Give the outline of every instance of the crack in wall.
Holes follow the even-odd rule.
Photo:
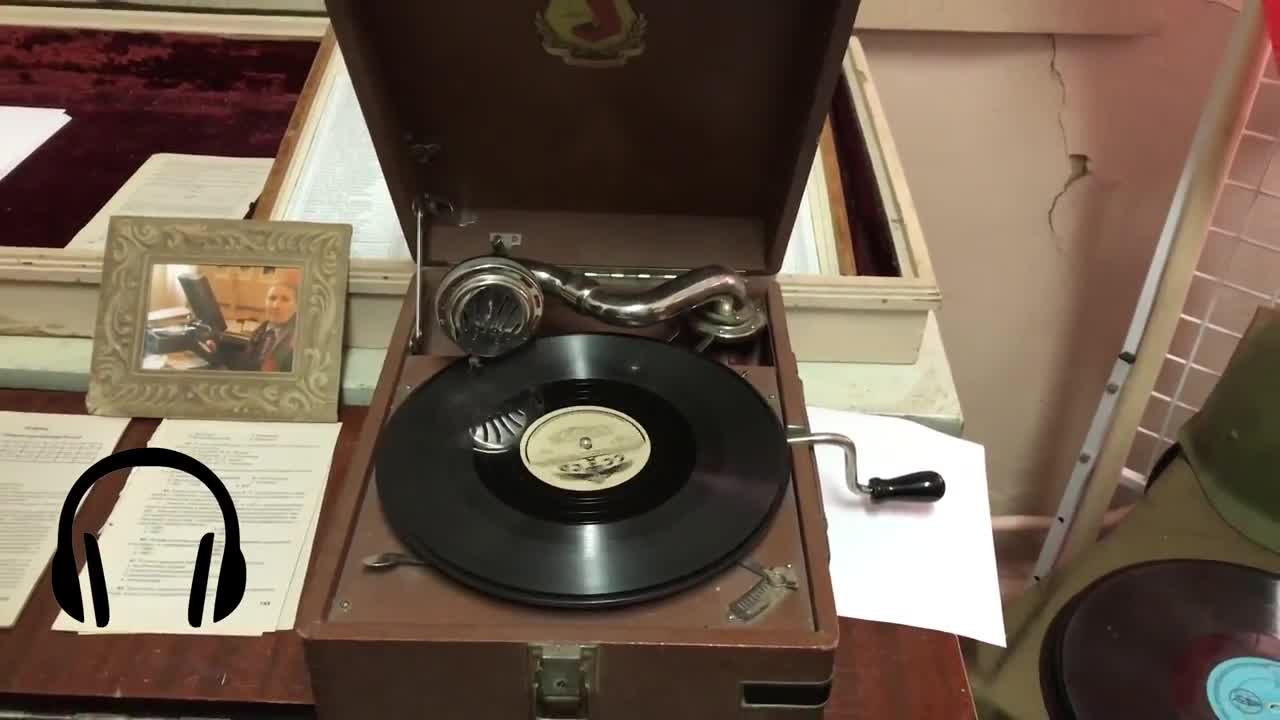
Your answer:
[[[1091,174],[1089,167],[1090,159],[1088,155],[1076,153],[1069,153],[1067,157],[1071,167],[1070,173],[1062,188],[1054,197],[1048,215],[1048,220],[1050,228],[1056,240],[1060,239],[1054,221],[1054,214],[1059,203],[1076,183]]]
[[[1064,152],[1070,166],[1069,174],[1061,189],[1053,198],[1047,214],[1048,226],[1055,241],[1061,248],[1061,240],[1054,219],[1058,205],[1074,185],[1091,173],[1089,166],[1090,159],[1087,154],[1071,153],[1065,123],[1065,113],[1067,105],[1067,88],[1064,76],[1057,64],[1058,45],[1056,35],[1050,33],[1049,38],[1051,46],[1049,70],[1060,89],[1061,100],[1057,114],[1058,124]]]
[[[1049,34],[1051,49],[1049,63],[1049,69],[1050,73],[1058,85],[1060,90],[1061,99],[1057,117],[1060,132],[1065,152],[1069,153],[1067,146],[1067,136],[1064,117],[1067,101],[1067,89],[1064,76],[1057,66],[1058,45],[1057,44],[1057,35]]]

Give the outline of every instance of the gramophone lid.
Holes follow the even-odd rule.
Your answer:
[[[424,253],[427,262],[452,262],[489,252],[492,234],[520,235],[519,255],[562,265],[663,269],[722,264],[747,272],[775,273],[780,269],[851,34],[859,0],[737,2],[730,0],[530,0],[503,2],[326,0],[331,19],[412,253],[416,235],[414,199],[425,193],[439,212]]]
[[[1274,552],[1280,552],[1280,309],[1260,307],[1235,351],[1225,371],[1201,409],[1183,425],[1179,440],[1195,471],[1210,502],[1227,522],[1250,539]]]

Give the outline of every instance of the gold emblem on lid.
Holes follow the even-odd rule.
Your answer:
[[[535,23],[542,38],[544,49],[549,53],[560,57],[568,64],[574,66],[603,68],[623,66],[629,58],[642,54],[645,48],[646,18],[632,8],[629,0],[550,0],[547,9],[536,16]]]

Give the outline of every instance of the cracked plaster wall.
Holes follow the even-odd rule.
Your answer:
[[[1237,14],[1230,0],[1170,0],[1158,3],[1159,32],[1145,36],[1005,35],[954,33],[863,33],[862,38],[916,202],[944,296],[940,325],[966,417],[966,436],[987,446],[993,513],[1051,513],[1055,508],[1127,327],[1195,127]]]

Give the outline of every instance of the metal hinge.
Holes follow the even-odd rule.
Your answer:
[[[533,719],[538,720],[589,720],[590,701],[596,685],[595,681],[597,648],[593,646],[571,645],[532,645],[530,649],[530,663],[532,674],[532,684]]]

